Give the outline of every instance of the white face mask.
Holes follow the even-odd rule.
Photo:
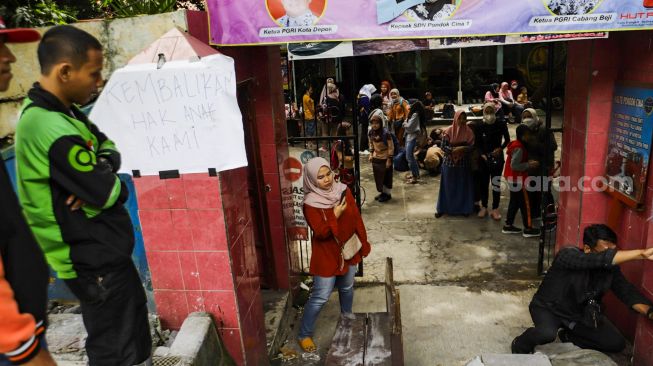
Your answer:
[[[496,118],[495,114],[485,114],[484,112],[483,118],[483,122],[486,124],[491,124],[495,123],[496,119]]]
[[[533,118],[523,118],[522,121],[522,123],[526,125],[528,128],[533,130],[533,129],[537,128],[535,121]]]

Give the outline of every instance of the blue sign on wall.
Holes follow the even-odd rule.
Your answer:
[[[647,176],[653,133],[653,86],[623,83],[615,87],[612,105],[611,124],[608,145],[608,155],[606,161],[606,176],[610,185],[623,201],[633,207],[639,207],[645,198]]]

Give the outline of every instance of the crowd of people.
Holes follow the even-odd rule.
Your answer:
[[[426,144],[431,145],[423,157],[425,163],[440,160],[441,180],[436,215],[472,215],[476,204],[479,218],[488,215],[498,221],[502,217],[498,210],[501,196],[498,180],[504,177],[510,191],[510,200],[503,233],[520,233],[525,237],[540,236],[533,220],[541,206],[553,201],[549,191],[542,203],[541,188],[530,186],[544,183],[553,166],[553,155],[557,147],[551,133],[542,127],[536,111],[530,107],[519,111],[521,124],[516,128],[516,140],[511,140],[504,114],[497,113],[500,108],[493,100],[484,103],[482,121],[468,121],[464,110],[455,111],[451,127],[431,131]],[[606,225],[594,224],[584,228],[583,247],[564,247],[557,255],[529,305],[533,325],[513,340],[510,346],[511,352],[517,354],[532,353],[536,346],[552,342],[557,338],[582,348],[614,353],[623,351],[626,343],[624,337],[601,311],[601,302],[607,292],[612,291],[627,307],[653,321],[653,304],[624,277],[619,264],[637,260],[653,260],[653,248],[632,250],[617,250],[617,234]],[[341,319],[353,319],[354,278],[358,263],[372,251],[361,214],[347,185],[337,181],[329,162],[320,156],[307,161],[303,171],[304,213],[312,232],[310,268],[314,284],[303,314],[297,338],[300,347],[305,353],[318,351],[313,338],[316,331],[316,320],[334,288],[338,289]],[[394,160],[404,147],[410,170],[410,184],[420,177],[414,147],[418,136],[425,133],[425,113],[432,104],[429,100],[405,102],[396,89],[390,89],[388,103],[381,94],[373,94],[373,86],[367,85],[361,89],[364,109],[359,110],[369,125],[369,133],[364,135],[369,141],[370,156],[379,202],[391,200]],[[521,211],[523,230],[513,226],[517,211]],[[492,208],[488,211],[489,191],[492,191]],[[399,124],[395,113],[404,113]],[[431,156],[433,147],[438,148],[436,156]],[[390,88],[385,84],[382,91]]]
[[[612,353],[621,352],[625,347],[625,339],[601,310],[602,299],[609,290],[634,311],[653,321],[653,304],[624,277],[619,264],[637,260],[653,260],[653,249],[617,250],[617,235],[607,225],[595,224],[585,228],[583,235],[583,248],[567,247],[560,250],[530,303],[529,309],[534,325],[513,340],[510,346],[512,354],[531,354],[536,346],[552,342],[557,338],[562,342],[570,342],[579,347]],[[346,185],[336,180],[329,162],[320,156],[307,161],[303,171],[303,185],[305,193],[303,208],[308,224],[312,230],[310,270],[313,277],[313,289],[305,306],[297,336],[298,345],[305,352],[317,352],[317,347],[313,339],[316,332],[316,320],[335,287],[338,291],[341,319],[353,319],[354,280],[357,266],[372,250],[361,214],[351,192]],[[469,157],[475,135],[465,123],[464,112],[458,111],[454,125],[444,133],[443,146],[450,161],[442,173],[462,177],[464,164],[471,164]],[[391,133],[381,127],[384,112],[379,109],[374,111],[370,119],[375,140],[388,156],[393,150]],[[509,157],[528,154],[523,142],[531,132],[527,125],[518,126],[518,139],[508,144]],[[372,158],[375,168],[385,169],[382,179],[387,179],[387,172],[391,166],[391,159]],[[452,201],[469,202],[469,198],[458,195]],[[516,172],[526,171],[527,167],[515,167]],[[523,158],[516,159],[521,165],[525,162]],[[494,109],[490,103],[487,112]],[[442,206],[452,204],[448,200]],[[468,181],[466,189],[471,185]]]
[[[549,186],[545,184],[554,165],[554,152],[558,149],[552,133],[547,134],[529,100],[526,87],[520,88],[516,80],[491,85],[485,96],[485,102],[478,112],[482,112],[482,119],[477,117],[467,121],[467,113],[460,109],[456,111],[451,103],[440,112],[431,92],[426,92],[423,99],[406,98],[387,80],[382,80],[378,89],[372,84],[363,85],[358,92],[356,110],[360,131],[359,147],[362,155],[367,156],[372,165],[377,193],[374,200],[386,202],[392,199],[393,171],[404,172],[405,183],[419,184],[423,170],[432,175],[441,174],[440,188],[436,206],[435,217],[477,214],[479,218],[489,217],[498,221],[504,218],[500,211],[501,187],[502,180],[507,183],[510,193],[510,200],[502,232],[508,234],[519,233],[526,237],[538,236],[542,204],[542,191],[545,191],[545,206],[553,202]],[[345,124],[345,100],[333,78],[327,78],[317,102],[313,99],[313,88],[309,86],[303,98],[305,136],[345,136],[352,124]],[[451,127],[428,130],[426,125],[438,113],[446,120],[446,112],[450,112]],[[512,142],[508,128],[509,123],[518,124],[517,138]],[[514,222],[517,212],[521,212],[523,228],[515,227]],[[322,142],[322,150],[326,152],[326,143]]]

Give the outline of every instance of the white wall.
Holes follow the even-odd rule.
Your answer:
[[[188,29],[186,19],[185,10],[180,10],[175,12],[162,14],[120,19],[84,21],[72,25],[85,30],[93,35],[103,44],[105,57],[103,74],[106,80],[112,71],[123,66],[134,56],[172,28],[176,26],[184,30]],[[8,91],[0,94],[0,138],[13,133],[21,104],[20,99],[24,98],[30,87],[39,78],[39,70],[36,52],[38,42],[27,44],[9,44],[10,48],[17,58],[17,62],[12,65],[13,80]],[[36,28],[41,33],[47,31],[50,27]]]

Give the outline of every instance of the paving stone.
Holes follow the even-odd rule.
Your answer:
[[[465,366],[485,366],[481,360],[479,356],[477,356],[466,364]]]
[[[617,366],[617,364],[608,356],[598,351],[585,349],[580,349],[557,355],[551,358],[551,364],[554,366]]]
[[[66,314],[81,314],[81,306],[79,305],[75,305],[71,307],[64,310],[63,313]]]
[[[46,334],[46,337],[49,350],[53,353],[55,360],[59,363],[66,361],[70,362],[79,361],[84,361],[86,357],[84,348],[87,334],[82,321],[82,316],[77,314],[50,314],[48,330]]]
[[[562,343],[554,342],[543,345],[537,346],[536,345],[535,350],[536,353],[541,353],[545,355],[551,359],[561,354],[567,353],[573,351],[582,349],[570,342]]]
[[[522,366],[526,365],[531,366],[551,366],[551,363],[546,355],[540,354],[525,355],[515,354],[485,354],[481,356],[484,366]]]
[[[169,355],[170,353],[170,349],[169,347],[159,346],[161,347],[156,347],[153,354],[154,357],[164,357]]]

